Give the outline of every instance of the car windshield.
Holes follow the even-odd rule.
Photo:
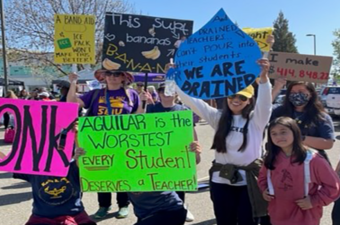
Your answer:
[[[340,94],[340,87],[330,87],[328,91],[328,94]]]

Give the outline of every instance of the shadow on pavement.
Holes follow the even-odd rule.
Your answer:
[[[14,185],[2,187],[1,189],[5,190],[10,189],[15,189],[26,188],[31,186],[30,183],[26,182],[22,182]]]
[[[25,201],[27,201],[31,199],[32,197],[31,191],[28,192],[12,194],[8,194],[3,196],[0,196],[0,206],[15,204]]]
[[[197,223],[191,224],[194,225],[215,225],[216,224],[216,220],[214,219],[210,219],[212,220],[209,220]]]
[[[0,173],[0,179],[5,179],[12,178],[12,173]]]

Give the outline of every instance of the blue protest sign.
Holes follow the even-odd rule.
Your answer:
[[[236,93],[254,82],[260,72],[260,68],[256,61],[262,57],[260,49],[254,40],[235,25],[228,17],[222,8],[216,15],[204,26],[184,41],[175,55],[175,61],[176,67],[175,80],[178,86],[187,94],[193,97],[203,99],[211,99],[225,97]]]

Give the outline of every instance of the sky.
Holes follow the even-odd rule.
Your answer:
[[[194,32],[203,26],[215,15],[220,8],[224,9],[228,16],[232,21],[236,21],[240,28],[249,27],[256,28],[271,27],[278,16],[280,11],[284,12],[284,16],[289,22],[289,31],[295,35],[296,40],[296,45],[300,54],[314,54],[314,38],[306,36],[306,34],[316,34],[316,54],[323,56],[333,56],[333,48],[331,44],[335,38],[333,31],[340,28],[340,0],[286,0],[274,1],[264,0],[260,1],[248,0],[173,0],[129,0],[128,2],[134,5],[136,12],[144,15],[177,19],[194,20]]]

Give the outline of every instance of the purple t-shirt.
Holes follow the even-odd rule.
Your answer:
[[[128,89],[127,91],[123,88],[116,90],[111,90],[101,89],[99,93],[96,98],[93,102],[91,109],[88,109],[90,106],[92,98],[96,90],[92,90],[79,98],[84,102],[86,109],[91,110],[90,115],[94,116],[95,115],[101,116],[102,115],[108,115],[108,110],[105,92],[107,92],[107,96],[109,99],[112,111],[112,115],[130,114],[136,112],[138,108],[139,104],[139,97],[136,91],[132,89]],[[126,91],[129,95],[127,97]]]

